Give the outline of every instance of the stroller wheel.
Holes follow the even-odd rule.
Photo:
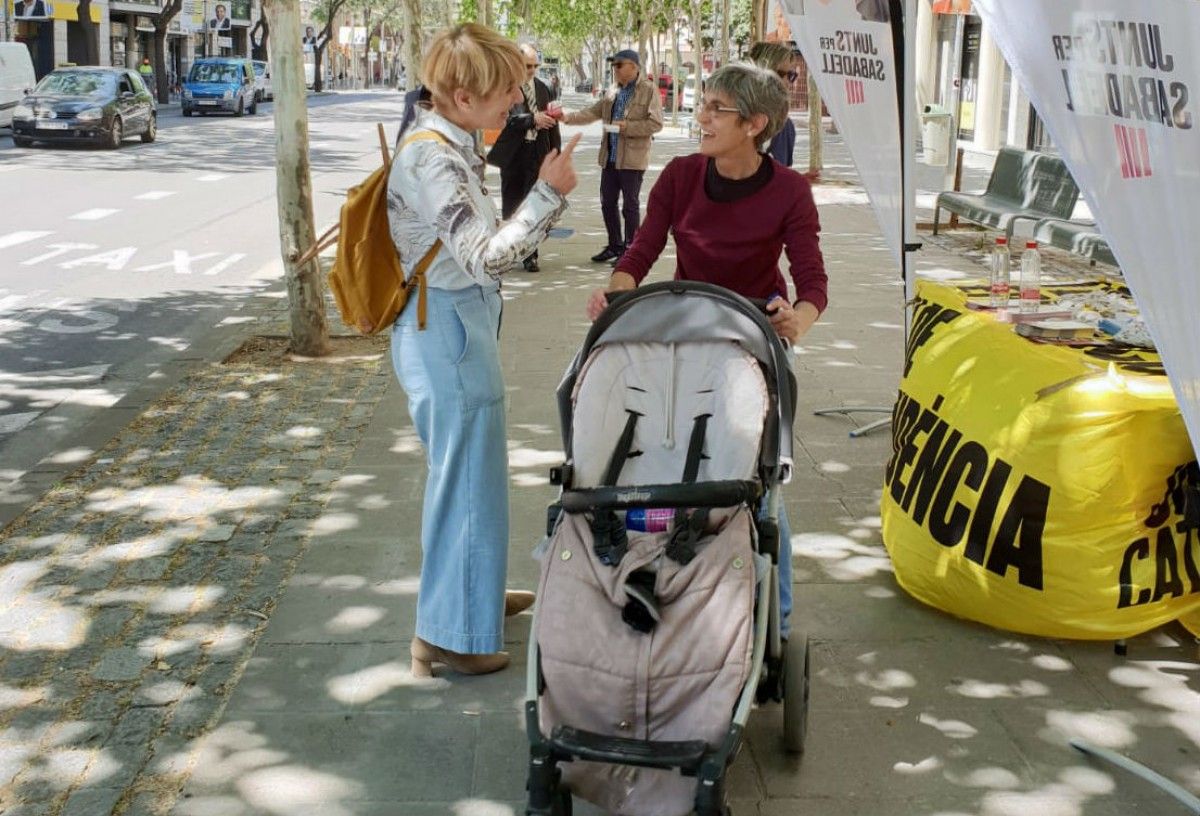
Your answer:
[[[786,750],[791,753],[803,753],[805,744],[809,693],[809,658],[808,637],[806,633],[794,632],[787,643],[784,666],[784,742]]]

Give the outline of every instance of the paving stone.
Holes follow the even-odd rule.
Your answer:
[[[95,679],[105,681],[124,681],[137,679],[148,664],[150,658],[133,648],[117,648],[108,650],[102,654],[100,661],[91,674]]]

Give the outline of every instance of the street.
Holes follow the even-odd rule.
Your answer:
[[[0,491],[49,453],[98,410],[112,405],[164,361],[188,348],[195,339],[236,312],[249,296],[281,284],[276,202],[272,104],[266,102],[255,117],[214,116],[184,119],[174,105],[161,109],[158,141],[150,145],[128,139],[117,152],[82,146],[14,148],[9,130],[0,131],[0,183],[6,204],[0,216]],[[384,122],[393,136],[401,113],[402,94],[391,91],[309,97],[312,176],[317,227],[335,219],[345,186],[359,180],[380,157],[375,122]]]

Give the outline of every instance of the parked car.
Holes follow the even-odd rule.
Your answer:
[[[582,81],[575,86],[575,93],[591,93],[593,90],[593,81],[589,78]]]
[[[252,63],[255,75],[255,79],[256,101],[260,102],[265,101],[273,101],[273,89],[271,81],[270,66],[267,61],[255,60]]]
[[[192,66],[182,88],[182,113],[186,117],[198,112],[203,115],[212,112],[230,112],[239,117],[247,112],[253,115],[257,113],[257,102],[254,67],[249,59],[231,57],[200,58]]]
[[[682,92],[681,100],[680,104],[681,110],[691,112],[695,109],[696,83],[697,79],[695,73],[688,76]]]
[[[13,141],[16,146],[28,146],[34,142],[71,141],[91,141],[116,150],[127,136],[140,135],[142,142],[154,142],[157,132],[157,111],[155,101],[136,72],[120,68],[94,67],[70,67],[56,69],[42,78],[29,95],[13,109]]]
[[[23,42],[0,42],[0,127],[11,127],[12,110],[37,83],[29,49]]]

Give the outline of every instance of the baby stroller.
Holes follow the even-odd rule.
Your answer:
[[[787,354],[759,304],[708,283],[663,282],[618,295],[596,322],[557,390],[566,461],[550,475],[561,488],[560,500],[551,507],[529,655],[525,716],[530,744],[527,816],[570,816],[574,794],[621,816],[729,816],[725,780],[754,702],[784,702],[784,745],[795,753],[804,750],[809,670],[807,637],[798,632],[781,642],[777,574],[779,485],[790,476],[795,385]]]

